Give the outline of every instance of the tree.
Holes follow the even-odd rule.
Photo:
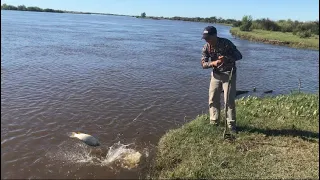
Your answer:
[[[214,16],[212,17],[210,17],[210,22],[212,23],[216,23],[217,22],[217,18]]]
[[[18,8],[18,10],[22,11],[26,11],[27,9],[25,5],[20,5],[16,8]]]
[[[142,14],[141,12],[141,17],[144,18],[146,17],[146,13],[144,11]]]
[[[46,12],[55,12],[55,10],[48,8],[47,8],[42,11]]]
[[[244,16],[242,19],[241,25],[240,28],[241,31],[251,31],[252,29],[251,30],[252,22],[252,17],[250,16]]]
[[[4,3],[1,7],[1,9],[6,10],[18,10],[18,8],[12,5],[8,5]]]
[[[28,12],[29,11],[33,11],[40,12],[43,10],[41,8],[34,6],[29,6],[31,7],[27,7]]]

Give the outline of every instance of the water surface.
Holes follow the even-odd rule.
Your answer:
[[[139,19],[128,17],[110,16],[9,11],[1,11],[1,178],[56,178],[60,179],[73,178],[89,179],[96,178],[133,178],[144,177],[149,156],[139,168],[129,170],[94,162],[92,155],[93,151],[102,151],[101,158],[106,155],[110,147],[116,144],[132,144],[131,148],[139,151],[146,155],[150,153],[162,135],[170,129],[176,128],[193,119],[198,115],[207,112],[208,90],[211,70],[203,70],[200,65],[201,50],[204,43],[201,39],[202,29],[209,24],[179,21]],[[229,32],[230,27],[220,25],[216,25],[219,36],[229,38],[243,54],[243,59],[238,62],[237,86],[239,90],[251,90],[256,86],[258,96],[265,90],[274,90],[274,94],[285,94],[298,88],[298,78],[302,83],[302,90],[306,92],[317,92],[319,88],[319,52],[250,42],[233,38]],[[102,146],[98,148],[88,147],[66,135],[72,131],[78,131],[94,135],[101,141]]]

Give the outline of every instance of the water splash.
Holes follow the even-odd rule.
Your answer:
[[[119,166],[123,168],[129,169],[136,168],[139,164],[142,155],[147,154],[145,151],[143,154],[129,147],[134,144],[128,144],[126,145],[119,142],[114,144],[109,148],[104,150],[103,147],[95,148],[90,147],[84,144],[78,143],[76,145],[62,146],[58,151],[58,152],[53,155],[53,153],[48,154],[51,158],[73,164],[82,165],[89,165],[108,166],[112,168],[114,165]]]
[[[133,144],[124,145],[119,142],[110,147],[105,159],[104,158],[101,162],[101,165],[106,166],[111,165],[109,164],[115,163],[119,165],[124,168],[130,169],[138,166],[138,164],[140,161],[141,155],[142,157],[141,153],[133,149],[129,148],[128,147]]]
[[[107,165],[115,161],[121,159],[123,155],[131,152],[135,150],[126,148],[132,144],[124,145],[119,142],[117,143],[114,144],[114,145],[110,147],[105,159],[102,162],[102,164]]]

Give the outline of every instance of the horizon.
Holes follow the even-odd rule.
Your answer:
[[[73,0],[64,1],[60,0],[48,0],[44,1],[34,0],[1,0],[1,4],[14,5],[12,6],[24,5],[28,7],[32,6],[36,6],[43,9],[48,8],[57,10],[83,12],[121,15],[132,16],[140,16],[144,11],[147,16],[164,17],[173,17],[175,16],[192,18],[197,17],[205,18],[214,16],[218,18],[241,20],[243,16],[250,15],[254,20],[257,19],[267,18],[275,21],[288,19],[300,21],[314,21],[319,20],[319,1],[308,0],[308,2],[313,2],[308,4],[303,0],[296,0],[292,1],[286,0],[279,2],[275,0],[262,0],[258,2],[254,0],[244,0],[245,2],[227,0],[222,2],[218,1],[203,0],[201,3],[190,0],[176,0],[171,2],[170,0],[134,0],[122,0],[121,2],[118,0],[110,0],[106,1],[102,0],[91,0],[90,2]],[[218,7],[231,7],[229,8],[211,8],[207,6]],[[211,9],[216,13],[210,13]],[[243,13],[236,10],[241,9]],[[78,5],[75,8],[74,4]],[[181,3],[184,6],[181,8]],[[275,7],[274,4],[278,4]]]

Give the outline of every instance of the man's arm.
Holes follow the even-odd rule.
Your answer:
[[[229,40],[226,46],[226,55],[224,57],[225,62],[232,63],[238,60],[242,59],[242,55],[235,45],[230,41]]]
[[[206,43],[202,49],[202,53],[201,64],[203,69],[207,69],[212,67],[212,66],[209,61],[209,56],[210,58],[208,51],[208,46]]]

